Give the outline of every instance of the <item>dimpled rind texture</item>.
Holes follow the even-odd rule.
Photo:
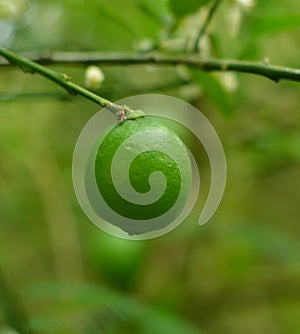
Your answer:
[[[179,137],[165,126],[158,121],[155,117],[147,116],[143,118],[135,120],[128,120],[112,128],[105,136],[101,143],[96,155],[95,162],[95,177],[98,188],[104,200],[112,210],[121,216],[138,221],[144,221],[158,217],[169,211],[176,203],[177,208],[162,226],[153,225],[153,229],[162,228],[171,223],[182,210],[188,198],[192,179],[192,172],[190,159],[185,146]],[[130,166],[129,171],[122,165],[122,161],[118,161],[118,168],[122,171],[121,178],[124,174],[124,182],[129,172],[129,179],[132,186],[138,193],[147,193],[150,189],[149,176],[154,172],[158,171],[162,172],[166,179],[166,188],[162,196],[152,203],[143,205],[129,202],[118,193],[113,183],[111,168],[113,159],[116,152],[125,140],[138,133],[153,130],[153,136],[164,138],[176,151],[177,156],[181,161],[181,171],[171,156],[157,149],[149,150],[137,154]],[[132,227],[120,222],[110,222],[131,234],[135,234],[132,230]],[[143,227],[140,231],[136,231],[136,234],[142,233],[151,231],[152,227],[147,225],[147,231]],[[125,147],[132,155],[132,151],[137,148],[133,145],[126,145]],[[185,175],[184,179],[189,181],[182,183],[182,175]],[[133,229],[138,229],[138,222]],[[181,191],[181,195],[178,203],[178,198]],[[165,142],[161,142],[162,147]]]

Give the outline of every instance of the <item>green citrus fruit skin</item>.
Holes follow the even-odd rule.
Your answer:
[[[178,136],[159,122],[156,117],[151,116],[147,116],[143,118],[135,120],[128,120],[112,128],[105,136],[98,149],[95,161],[95,176],[98,189],[105,201],[113,211],[126,218],[137,220],[146,220],[161,216],[173,207],[178,198],[180,191],[182,192],[181,202],[178,206],[178,212],[174,212],[173,221],[183,208],[188,197],[192,178],[191,166],[190,159],[184,145]],[[180,157],[182,161],[183,170],[180,171],[175,161],[168,155],[158,150],[154,150],[138,153],[136,157],[131,163],[129,173],[129,179],[133,188],[138,192],[145,193],[150,190],[149,177],[152,172],[159,171],[163,173],[166,179],[166,189],[162,196],[153,203],[144,205],[132,203],[119,195],[112,181],[111,170],[112,160],[116,151],[125,140],[136,133],[154,130],[163,133],[166,139],[182,150]],[[182,184],[182,180],[181,173],[185,174],[188,181],[186,184]],[[119,164],[120,171],[122,169],[122,160]],[[126,230],[126,226],[121,226],[122,229]],[[129,172],[124,169],[124,174]],[[128,147],[129,151],[134,148]]]

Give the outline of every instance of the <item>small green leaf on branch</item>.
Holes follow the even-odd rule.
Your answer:
[[[169,0],[169,6],[171,10],[177,17],[181,17],[192,13],[196,11],[201,7],[209,3],[211,1],[209,0]]]
[[[136,119],[145,117],[145,115],[143,111],[141,110],[133,110],[128,113],[126,118],[129,119]]]

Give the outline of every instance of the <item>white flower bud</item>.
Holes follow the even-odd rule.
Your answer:
[[[237,0],[238,3],[242,6],[246,8],[250,8],[254,6],[255,4],[255,0]]]
[[[6,2],[0,2],[0,19],[5,19],[13,17],[13,10],[12,5]]]
[[[237,35],[240,29],[242,17],[244,12],[251,9],[255,4],[255,0],[234,0],[234,1],[230,6],[228,10],[227,19],[227,20],[229,27],[229,31],[230,35],[234,37],[235,36]]]
[[[94,89],[94,90],[100,88],[101,85],[105,78],[104,74],[101,69],[97,66],[91,65],[93,66],[88,66],[85,72],[84,80],[84,84],[87,88]]]
[[[22,17],[29,8],[29,4],[28,0],[0,0],[0,19],[5,19],[9,18],[9,19]]]
[[[227,20],[229,27],[229,33],[231,36],[235,36],[238,34],[240,27],[242,14],[241,9],[238,5],[235,4],[228,9]]]
[[[220,73],[215,73],[215,76],[219,81],[227,92],[232,93],[236,91],[238,89],[239,83],[238,79],[235,73],[229,72],[224,73],[218,72]]]
[[[209,58],[211,55],[210,49],[211,49],[210,45],[210,41],[208,35],[204,35],[200,40],[199,45],[198,43],[198,48],[199,52],[203,59],[204,58]]]

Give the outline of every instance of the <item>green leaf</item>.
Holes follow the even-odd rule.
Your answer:
[[[202,333],[197,328],[188,321],[182,318],[177,314],[167,312],[160,308],[156,308],[142,304],[131,297],[103,287],[88,284],[58,283],[35,283],[31,288],[27,289],[28,298],[36,302],[40,302],[44,305],[50,305],[56,309],[59,309],[59,319],[54,313],[54,316],[40,315],[31,322],[32,325],[36,324],[38,326],[50,324],[54,321],[60,322],[63,310],[69,314],[68,317],[69,321],[64,321],[64,326],[73,328],[72,333],[82,333],[132,333],[155,334],[165,333],[180,334],[184,333],[189,334]],[[122,330],[113,332],[108,329],[116,329],[127,325],[131,331]],[[60,299],[63,293],[64,299]],[[102,331],[104,327],[108,331]],[[74,310],[72,315],[70,310]],[[84,328],[88,330],[81,330]]]
[[[138,36],[137,31],[131,26],[130,21],[126,20],[122,14],[118,11],[114,10],[115,9],[108,5],[100,2],[99,1],[98,6],[99,14],[105,16],[121,28],[125,30],[133,36]]]
[[[152,19],[156,21],[160,24],[164,24],[168,23],[167,7],[167,3],[165,1],[157,0],[150,0],[152,1],[146,0],[139,0],[138,3],[139,8],[148,16]]]
[[[277,33],[287,29],[299,28],[300,19],[300,15],[288,14],[284,14],[282,15],[275,15],[258,17],[256,22],[253,24],[253,28],[251,30],[251,34],[254,35],[259,35],[273,33]]]
[[[219,81],[210,74],[198,70],[192,69],[191,72],[193,79],[200,84],[202,89],[204,93],[215,105],[223,114],[227,116],[232,113],[232,108],[228,94],[223,87]]]
[[[205,5],[211,1],[209,0],[169,0],[169,5],[171,10],[175,15],[179,17],[192,13],[196,11],[201,7]]]

